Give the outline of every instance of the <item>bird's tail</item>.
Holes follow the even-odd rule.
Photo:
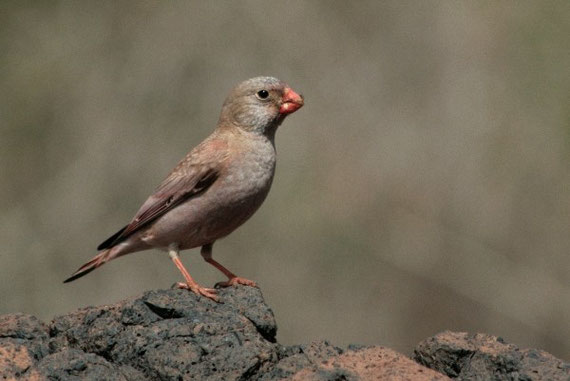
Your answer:
[[[111,248],[101,252],[94,257],[88,262],[83,265],[75,272],[71,276],[65,280],[64,279],[64,283],[68,283],[85,275],[112,259],[116,257],[115,250]]]

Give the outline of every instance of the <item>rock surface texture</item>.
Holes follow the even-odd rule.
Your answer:
[[[113,305],[85,308],[57,318],[47,325],[31,315],[13,314],[0,316],[0,379],[47,380],[345,380],[449,380],[448,376],[465,380],[570,380],[570,365],[544,352],[536,350],[521,350],[492,336],[445,332],[422,342],[415,351],[415,361],[392,350],[378,346],[338,348],[325,341],[293,346],[281,346],[275,339],[277,327],[272,311],[265,303],[260,290],[248,287],[220,289],[221,305],[183,290],[164,290],[147,292],[140,296]]]
[[[470,335],[463,332],[444,332],[425,340],[418,345],[414,352],[414,359],[419,363],[453,378],[460,380],[491,380],[495,381],[528,380],[553,380],[570,381],[570,364],[558,359],[546,352],[535,349],[520,349],[515,345],[506,343],[502,338],[483,334]]]

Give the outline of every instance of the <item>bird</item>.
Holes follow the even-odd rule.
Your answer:
[[[180,260],[180,251],[199,247],[202,258],[224,274],[229,280],[215,284],[222,287],[242,285],[257,287],[255,282],[236,275],[214,259],[212,254],[214,242],[228,235],[248,220],[261,205],[269,192],[274,177],[276,161],[275,138],[276,131],[287,116],[304,106],[304,97],[294,91],[288,84],[274,77],[261,76],[246,80],[234,87],[224,101],[216,128],[209,136],[189,152],[174,168],[143,204],[130,222],[98,246],[99,253],[70,276],[64,283],[78,279],[106,263],[123,255],[155,248],[167,252],[184,278],[184,282],[176,282],[175,287],[188,290],[200,296],[219,301],[217,290],[200,286],[193,278]]]

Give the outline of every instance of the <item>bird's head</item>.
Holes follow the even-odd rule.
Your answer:
[[[267,135],[272,135],[278,126],[287,115],[294,112],[303,106],[304,102],[303,97],[295,92],[285,83],[273,77],[257,77],[245,81],[234,87],[224,102],[220,118],[220,126],[229,124],[246,131]]]

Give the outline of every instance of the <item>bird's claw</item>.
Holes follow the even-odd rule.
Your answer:
[[[258,287],[256,283],[254,281],[239,277],[233,277],[227,281],[221,282],[216,283],[214,287],[217,288],[221,288],[233,286],[233,287],[237,287],[237,285],[244,285],[252,287]]]
[[[216,302],[220,302],[219,298],[217,295],[217,290],[211,288],[207,288],[182,282],[179,282],[174,285],[175,288],[186,289],[195,293],[195,294],[204,296]]]

